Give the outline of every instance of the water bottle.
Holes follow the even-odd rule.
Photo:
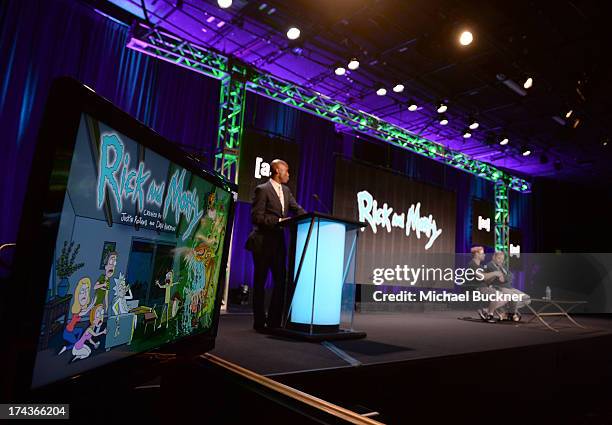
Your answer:
[[[546,286],[545,295],[545,299],[547,300],[551,300],[551,288],[548,286]]]

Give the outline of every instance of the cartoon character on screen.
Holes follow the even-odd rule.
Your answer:
[[[130,288],[127,284],[124,275],[120,273],[119,278],[115,278],[114,295],[114,299],[112,307],[112,310],[115,316],[123,315],[131,312],[126,301],[134,299]],[[119,327],[120,321],[116,319],[115,324],[114,336],[117,337],[119,334]],[[133,323],[133,329],[136,329],[137,318],[134,314]]]
[[[207,214],[202,219],[194,237],[195,241],[184,260],[187,267],[189,287],[184,288],[184,295],[183,314],[181,324],[181,331],[188,333],[198,326],[198,320],[202,318],[202,325],[209,326],[212,320],[212,308],[215,291],[210,289],[216,263],[217,253],[223,233],[224,213],[223,208],[215,208],[216,196],[213,191],[207,198],[208,202]]]
[[[202,295],[202,309],[199,311],[201,316],[210,311],[214,303],[215,290],[211,290],[216,266],[219,256],[219,249],[221,240],[224,233],[224,227],[225,217],[223,204],[215,205],[215,195],[213,192],[209,198],[209,207],[207,216],[202,230],[205,247],[203,251],[202,258],[206,268],[206,283],[204,291]]]
[[[109,298],[108,294],[110,289],[111,279],[115,272],[118,257],[118,253],[114,251],[109,251],[106,256],[104,270],[104,274],[100,275],[94,286],[95,296],[94,294],[96,304],[103,304],[105,314],[108,309],[109,303],[108,298]]]
[[[204,261],[205,243],[200,243],[192,249],[190,249],[184,260],[187,268],[187,281],[189,286],[186,286],[183,291],[184,299],[183,308],[183,312],[181,320],[181,331],[186,334],[191,333],[197,325],[197,316],[200,306],[201,293],[205,287],[205,282],[206,270]]]
[[[165,275],[164,285],[161,285],[157,279],[155,282],[158,287],[165,290],[164,306],[160,318],[160,322],[157,329],[161,328],[164,317],[164,313],[166,317],[166,328],[168,328],[170,317],[171,291],[172,286],[176,285],[173,280],[173,271],[169,270]]]
[[[63,338],[65,343],[57,355],[59,355],[69,349],[72,349],[75,344],[82,336],[84,329],[83,327],[76,327],[82,318],[88,314],[95,304],[95,302],[90,300],[90,296],[91,282],[89,278],[85,277],[80,279],[74,289],[73,300],[71,308],[72,315],[66,327],[63,332]]]
[[[119,277],[114,279],[115,280],[114,293],[114,301],[112,306],[112,310],[115,316],[129,313],[127,301],[133,299],[131,288],[127,285],[124,274],[120,273]]]
[[[71,362],[87,358],[91,354],[92,350],[87,344],[88,342],[95,349],[99,348],[100,342],[95,342],[92,338],[102,335],[107,333],[107,329],[98,332],[94,329],[100,328],[104,320],[104,305],[98,304],[90,311],[90,326],[85,331],[79,340],[74,345],[72,349],[73,358],[72,358]]]

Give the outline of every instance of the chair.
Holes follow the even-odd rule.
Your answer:
[[[144,317],[143,320],[145,324],[144,330],[144,334],[146,334],[146,331],[148,326],[152,321],[153,323],[153,328],[155,331],[155,326],[158,318],[157,314],[155,310],[156,305],[155,304],[150,312],[148,312],[144,313]]]

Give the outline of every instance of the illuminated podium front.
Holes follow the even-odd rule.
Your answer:
[[[352,329],[355,298],[355,257],[360,229],[366,225],[365,223],[342,219],[323,213],[314,212],[291,218],[282,223],[291,230],[289,277],[289,293],[284,297],[287,306],[284,323],[280,333],[298,338],[317,341],[331,339],[340,339],[363,338],[367,334]]]

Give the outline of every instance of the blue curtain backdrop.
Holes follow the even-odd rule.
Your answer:
[[[125,48],[128,36],[128,28],[101,15],[81,3],[65,0],[21,2],[16,0],[0,2],[0,128],[2,132],[2,152],[0,162],[0,243],[15,240],[31,160],[47,94],[53,79],[59,76],[69,75],[83,82],[167,138],[177,142],[187,150],[198,153],[210,159],[217,132],[219,86],[217,81],[148,57]],[[332,206],[335,156],[355,157],[355,145],[361,142],[351,135],[336,133],[332,123],[265,98],[249,94],[246,101],[245,125],[253,129],[295,140],[301,144],[300,174],[298,178],[297,199],[307,210],[324,209],[311,196],[316,192],[327,207]],[[381,144],[378,149],[389,149],[387,166],[412,178],[440,186],[457,193],[457,252],[469,252],[470,242],[471,197],[493,200],[493,187],[491,183],[401,149]],[[237,206],[231,258],[230,286],[252,283],[252,261],[249,253],[243,249],[250,227],[250,204],[239,202]],[[524,252],[529,248],[531,196],[511,193],[510,224],[522,229]]]
[[[128,37],[128,28],[97,13],[87,6],[73,0],[33,1],[0,1],[0,128],[2,132],[2,154],[0,160],[0,242],[15,241],[32,156],[48,92],[54,77],[71,76],[81,81],[170,140],[177,141],[193,152],[210,152],[215,141],[218,118],[219,85],[217,81],[148,57],[125,48]]]

